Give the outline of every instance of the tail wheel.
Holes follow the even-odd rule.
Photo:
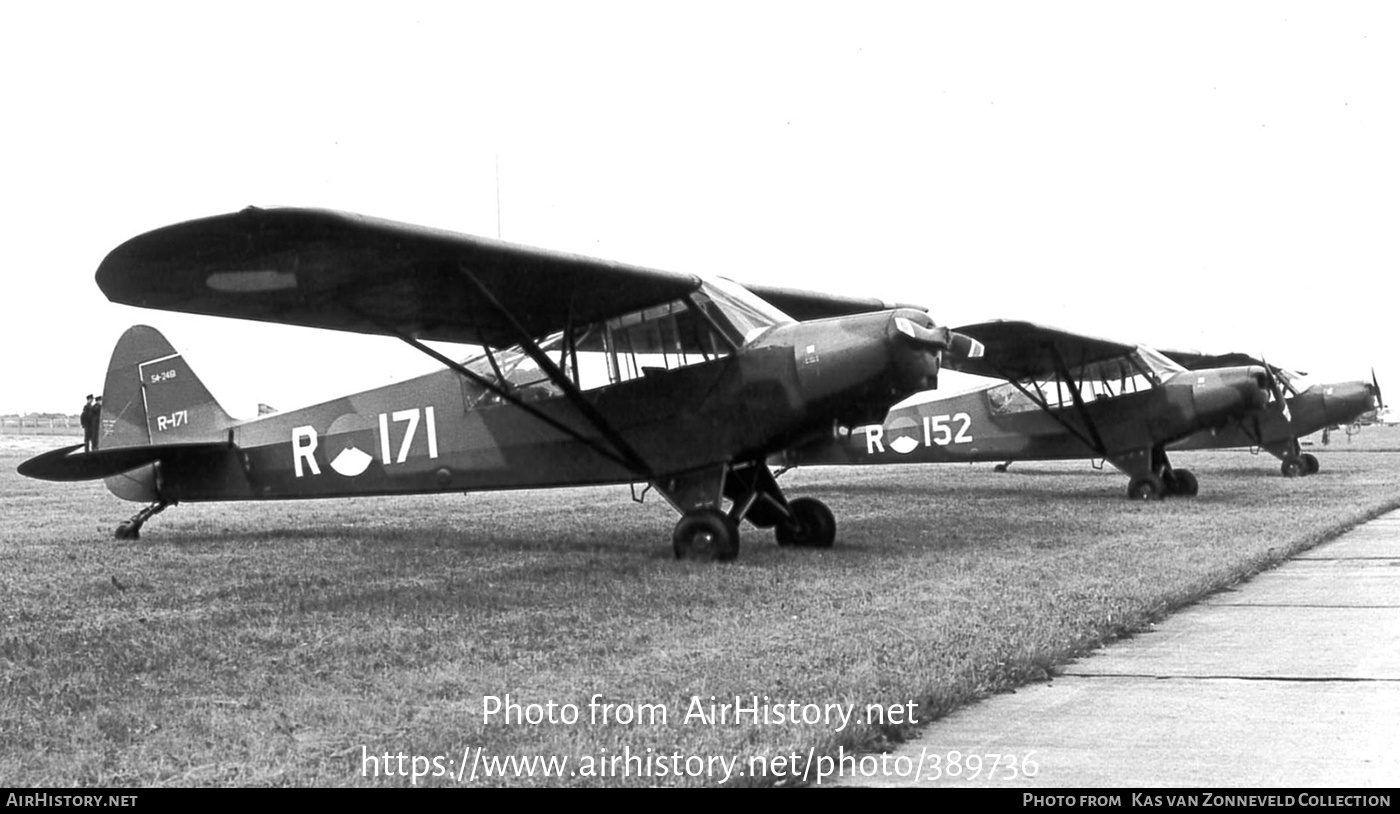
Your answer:
[[[817,548],[830,548],[834,543],[836,532],[836,525],[833,513],[825,504],[818,500],[804,497],[795,499],[789,502],[789,508],[793,518],[790,522],[778,525],[774,531],[779,546],[786,546]]]
[[[686,513],[677,524],[673,533],[673,548],[676,558],[710,561],[733,561],[739,554],[739,536],[737,524],[725,514],[714,508],[703,508]]]
[[[1130,481],[1128,489],[1129,498],[1135,500],[1161,500],[1165,493],[1165,486],[1161,478],[1154,474],[1146,474],[1133,477]]]
[[[1181,496],[1195,496],[1198,494],[1199,486],[1196,476],[1188,470],[1182,469],[1173,470],[1175,481],[1171,494]]]

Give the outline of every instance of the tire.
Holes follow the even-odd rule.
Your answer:
[[[1190,497],[1198,495],[1199,485],[1196,476],[1188,470],[1182,469],[1174,470],[1175,481],[1174,488],[1172,492],[1173,495]]]
[[[677,559],[726,562],[734,560],[739,554],[739,537],[737,525],[726,515],[715,508],[703,508],[686,513],[677,524],[673,532],[673,551]]]
[[[1130,481],[1128,488],[1128,498],[1135,500],[1161,500],[1166,492],[1163,480],[1154,474],[1134,476]]]
[[[1304,475],[1310,475],[1316,474],[1320,468],[1320,464],[1316,456],[1310,453],[1305,453],[1301,456],[1301,460],[1304,466]]]
[[[792,522],[781,524],[775,527],[775,534],[778,545],[809,548],[830,548],[835,543],[836,525],[833,513],[824,503],[813,498],[799,498],[789,502],[789,508],[793,516]]]
[[[1284,477],[1291,478],[1298,477],[1305,474],[1305,463],[1299,458],[1287,458],[1282,461],[1280,470]]]

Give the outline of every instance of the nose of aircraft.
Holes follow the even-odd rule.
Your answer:
[[[1327,388],[1324,397],[1324,402],[1327,419],[1330,424],[1350,424],[1364,414],[1380,406],[1379,389],[1374,382],[1352,381],[1333,385]]]

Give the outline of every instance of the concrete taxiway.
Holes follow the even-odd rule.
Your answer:
[[[845,765],[841,780],[827,779],[822,785],[877,786],[1074,787],[1400,787],[1400,512],[1391,512],[1164,620],[1151,629],[1069,664],[1053,680],[985,700],[938,720],[901,748]]]

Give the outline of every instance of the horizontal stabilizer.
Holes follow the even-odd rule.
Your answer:
[[[214,455],[225,455],[234,448],[226,442],[198,443],[112,448],[83,453],[83,444],[56,449],[27,460],[17,468],[18,473],[26,477],[54,481],[78,481],[104,478],[120,474],[145,465],[160,462],[191,462]]]

